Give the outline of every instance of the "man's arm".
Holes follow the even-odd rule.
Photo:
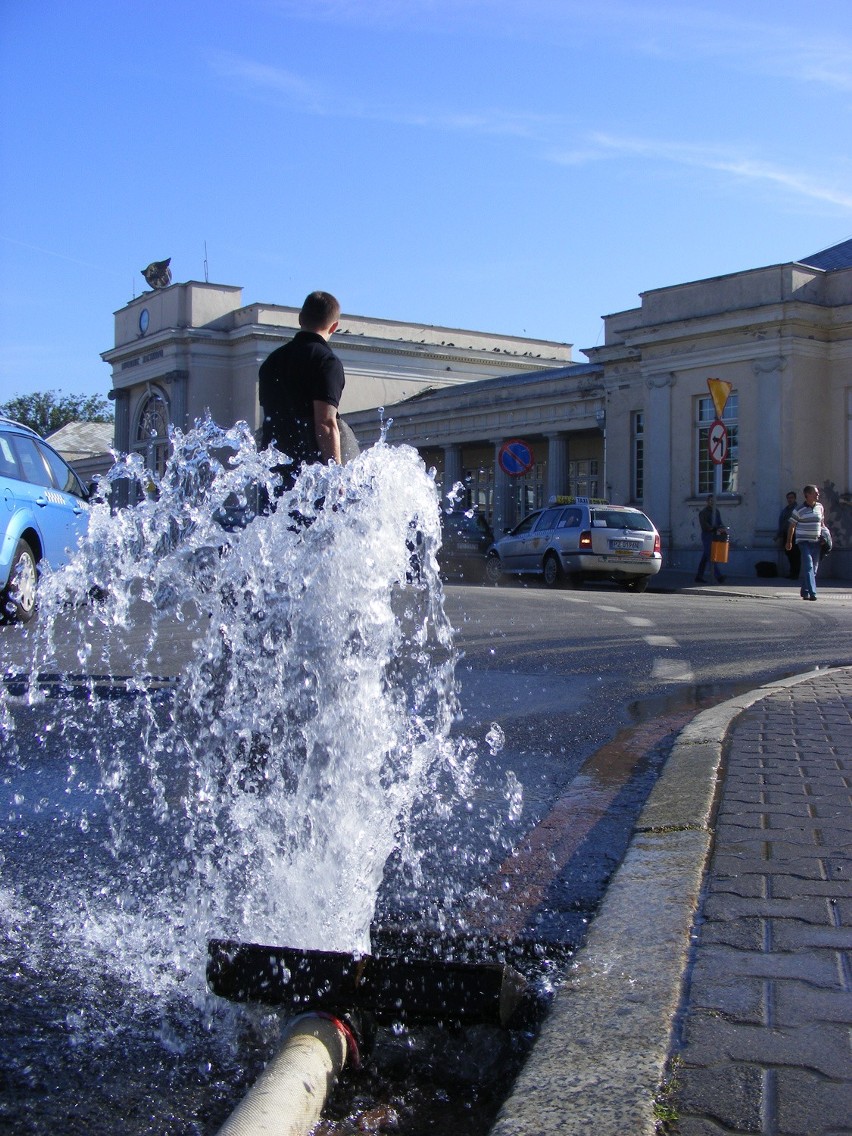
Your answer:
[[[316,440],[322,459],[326,463],[333,459],[337,464],[341,464],[340,438],[336,406],[316,399],[313,403],[314,413],[314,425]]]

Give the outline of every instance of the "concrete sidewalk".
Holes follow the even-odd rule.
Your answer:
[[[773,683],[702,713],[683,731],[638,822],[632,843],[511,1095],[492,1129],[492,1136],[635,1136],[663,1132],[692,1136],[755,1134],[766,1136],[837,1136],[852,1133],[852,1062],[849,1043],[852,1000],[852,667],[815,672]]]
[[[724,583],[717,584],[708,577],[705,584],[695,582],[694,571],[664,566],[660,572],[649,581],[648,592],[674,592],[722,598],[733,594],[761,598],[784,599],[801,602],[799,581],[783,576],[760,578],[755,575],[741,575],[727,574]],[[817,577],[817,599],[848,598],[852,595],[852,584],[849,580],[837,579],[827,576]]]

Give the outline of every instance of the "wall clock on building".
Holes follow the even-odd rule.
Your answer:
[[[143,308],[141,312],[140,312],[138,324],[140,332],[143,336],[147,332],[150,321],[150,316],[147,308]]]

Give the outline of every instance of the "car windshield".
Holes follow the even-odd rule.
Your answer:
[[[514,529],[510,530],[511,535],[516,536],[530,531],[536,523],[541,514],[538,512],[526,516]]]
[[[629,530],[635,530],[649,532],[653,532],[653,525],[645,515],[637,511],[628,510],[594,509],[591,513],[591,522],[594,527],[604,527],[612,529]]]

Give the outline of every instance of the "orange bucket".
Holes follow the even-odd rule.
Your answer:
[[[729,551],[729,538],[727,532],[719,532],[714,537],[711,543],[711,562],[718,564],[727,564]]]

